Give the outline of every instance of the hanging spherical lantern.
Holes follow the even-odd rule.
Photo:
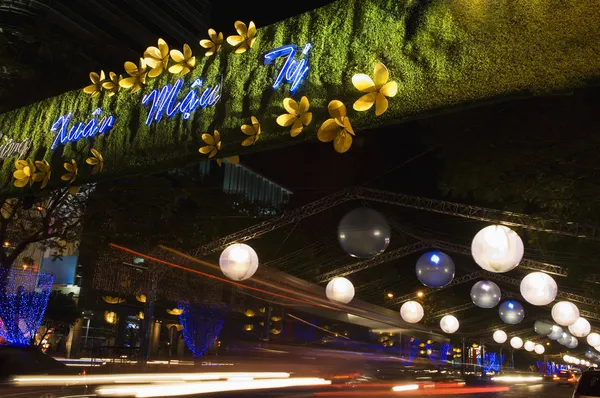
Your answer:
[[[591,330],[591,326],[590,324],[585,318],[579,317],[576,322],[568,327],[569,330],[572,335],[576,337],[583,337],[587,336],[590,332]]]
[[[545,348],[544,346],[540,344],[536,344],[534,348],[536,354],[541,355],[545,352]]]
[[[521,322],[525,316],[525,312],[523,306],[518,302],[514,300],[508,300],[499,305],[499,315],[503,322],[510,324],[517,324]]]
[[[258,257],[255,251],[249,246],[245,244],[237,243],[229,246],[222,252],[219,261],[220,268],[225,276],[234,281],[241,281],[252,277],[257,270],[259,263]]]
[[[455,271],[455,266],[453,260],[445,253],[437,251],[432,251],[426,253],[419,257],[416,264],[416,273],[417,277],[422,284],[428,287],[435,288],[440,288],[445,286],[451,282],[454,277]]]
[[[566,345],[567,348],[572,349],[576,348],[578,345],[578,339],[572,336],[571,337],[571,341],[568,343]]]
[[[352,257],[361,258],[371,258],[385,251],[390,242],[390,227],[385,218],[378,212],[369,208],[360,208],[352,211],[345,215],[340,222],[338,228],[338,240],[343,250]]]
[[[529,352],[532,352],[535,348],[535,343],[529,340],[524,343],[524,349]]]
[[[557,340],[558,343],[565,346],[570,343],[571,343],[571,338],[573,337],[569,334],[571,333],[563,332],[560,338],[558,339]]]
[[[595,347],[600,346],[600,334],[594,332],[587,335],[587,342],[590,346]]]
[[[521,294],[526,301],[534,305],[539,306],[550,304],[556,297],[558,290],[557,284],[552,277],[542,272],[532,272],[523,278],[520,285],[520,290]]]
[[[534,329],[537,334],[542,335],[547,335],[552,332],[552,325],[549,321],[539,320],[534,323]]]
[[[519,349],[523,347],[523,341],[521,338],[517,337],[513,337],[510,341],[510,345],[515,349]]]
[[[563,326],[569,326],[575,323],[580,316],[577,306],[572,303],[564,301],[562,301],[555,304],[552,309],[551,313],[552,317],[557,324]]]
[[[401,306],[400,313],[403,320],[409,323],[416,323],[420,321],[424,316],[424,312],[423,308],[419,302],[413,301],[408,301]]]
[[[483,280],[474,284],[472,288],[470,293],[473,303],[477,306],[481,308],[493,308],[500,302],[501,298],[501,291],[497,284],[493,282],[485,280]]]
[[[451,315],[445,315],[440,321],[440,326],[442,330],[446,333],[452,334],[453,333],[457,331],[459,327],[459,322],[455,316]]]
[[[519,263],[523,257],[524,249],[523,242],[516,232],[505,226],[501,225],[491,225],[480,230],[475,236],[472,242],[471,249],[472,256],[477,264],[485,270],[496,273],[502,273],[507,272],[515,268]]]
[[[344,304],[349,303],[353,298],[355,294],[355,289],[352,283],[347,279],[343,277],[336,277],[329,282],[326,287],[326,295],[329,300],[334,302],[338,302]]]
[[[504,331],[500,330],[496,330],[493,334],[493,338],[496,343],[502,344],[506,342],[508,337],[506,333]]]
[[[564,332],[562,328],[556,325],[552,325],[551,332],[546,336],[550,339],[553,340],[557,340],[561,337]]]

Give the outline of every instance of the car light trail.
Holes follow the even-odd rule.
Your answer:
[[[407,385],[394,386],[391,390],[397,392],[404,391],[410,391],[419,389],[419,385],[415,384],[411,384]]]
[[[492,381],[503,382],[525,382],[540,381],[544,379],[540,376],[498,376],[496,377],[492,377],[491,379]]]

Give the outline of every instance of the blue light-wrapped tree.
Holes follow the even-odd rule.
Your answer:
[[[187,346],[192,352],[195,357],[201,357],[218,336],[222,328],[225,318],[229,308],[225,305],[221,303],[203,302],[190,303],[180,302],[178,307],[184,311],[180,316],[180,322],[183,327],[182,333]]]
[[[54,277],[50,275],[15,269],[0,269],[0,278],[3,282],[0,292],[0,317],[2,321],[0,325],[0,336],[7,341],[15,345],[29,345],[41,323],[46,308]]]

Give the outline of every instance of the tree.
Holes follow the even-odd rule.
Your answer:
[[[81,316],[81,311],[77,308],[77,304],[73,298],[73,294],[66,294],[56,290],[50,293],[47,306],[42,325],[46,327],[46,331],[40,342],[51,333],[50,330],[61,333],[66,336],[68,334],[69,330]]]

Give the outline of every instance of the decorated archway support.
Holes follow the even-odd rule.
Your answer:
[[[144,65],[128,64],[124,80],[118,74],[97,74],[86,91],[73,91],[0,115],[1,147],[0,194],[7,196],[40,191],[41,186],[77,185],[98,179],[183,166],[208,158],[219,159],[317,139],[333,142],[338,153],[351,148],[352,136],[365,129],[431,115],[443,111],[515,97],[565,91],[584,86],[600,76],[600,18],[595,0],[582,0],[557,3],[544,1],[428,1],[340,0],[325,7],[256,30],[236,23],[237,31],[225,32],[222,42],[217,34],[202,39],[205,50],[193,43],[195,62],[187,50],[175,55],[159,45],[155,53],[146,51]],[[15,166],[15,159],[31,160]]]

